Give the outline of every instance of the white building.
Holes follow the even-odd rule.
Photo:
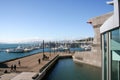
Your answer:
[[[106,20],[102,26],[100,27],[100,31],[102,39],[102,61],[103,59],[102,63],[103,61],[102,66],[102,80],[120,80],[120,0],[114,0],[110,2],[108,2],[108,4],[112,4],[114,8],[113,14],[110,18]]]

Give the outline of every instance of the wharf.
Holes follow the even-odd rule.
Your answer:
[[[58,52],[56,53],[50,53],[52,54],[48,53],[44,53],[45,55],[49,57],[49,59],[43,60],[42,61],[43,53],[39,53],[34,55],[29,56],[14,60],[5,62],[5,63],[0,64],[0,76],[1,74],[0,79],[1,80],[10,80],[14,77],[18,75],[23,72],[29,72],[34,74],[37,73],[35,74],[39,73],[40,69],[43,67],[49,62],[53,59],[58,55],[63,56],[71,56],[71,54],[62,52],[63,53]],[[11,65],[16,65],[17,66],[16,71],[11,71]],[[40,63],[39,65],[38,59],[40,59]],[[7,78],[6,77],[6,76],[10,76],[9,79]],[[5,70],[7,70],[7,73],[4,73]],[[18,63],[20,60],[20,66]]]

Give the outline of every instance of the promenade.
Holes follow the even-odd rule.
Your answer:
[[[50,53],[52,54],[48,53],[44,53],[48,58],[49,56],[49,59],[43,60],[42,61],[43,53],[40,53],[25,57],[11,61],[10,61],[0,64],[0,80],[9,80],[16,76],[22,72],[27,72],[38,73],[41,68],[50,61],[58,55],[58,54],[62,56],[65,56],[65,53],[67,56],[67,53],[61,52],[63,53],[58,53],[60,52],[56,53]],[[16,65],[16,70],[11,70],[11,65]],[[7,73],[4,73],[5,70],[7,70]],[[40,59],[40,64],[38,60]],[[20,65],[19,63],[20,60]]]

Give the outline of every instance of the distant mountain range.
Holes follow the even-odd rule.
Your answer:
[[[18,43],[16,44],[29,43],[42,43],[43,41],[43,39],[38,38],[36,39],[28,39],[22,40],[8,41],[2,41],[4,40],[0,41],[0,44],[11,44]],[[69,40],[71,39],[59,40],[44,40],[44,42],[55,42],[66,43],[73,42],[78,40],[87,39],[87,38],[83,38],[81,39],[75,39]],[[88,38],[92,38],[93,37],[88,37]]]

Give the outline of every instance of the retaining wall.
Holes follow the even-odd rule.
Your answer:
[[[74,54],[73,59],[74,62],[84,63],[87,64],[98,67],[101,67],[101,54],[94,53],[94,54],[88,51],[84,52],[79,52]]]

